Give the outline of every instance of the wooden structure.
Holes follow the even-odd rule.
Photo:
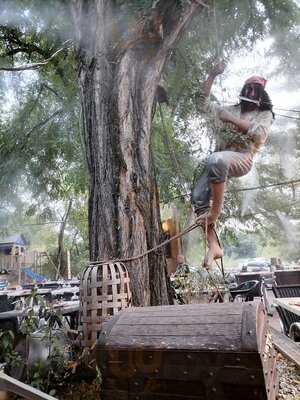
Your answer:
[[[300,284],[300,269],[296,269],[292,270],[277,270],[275,273],[275,281],[277,285],[293,285]]]
[[[26,252],[26,247],[28,243],[23,235],[13,235],[0,240],[0,271],[7,271],[8,273],[7,279],[10,284],[21,284],[21,269],[25,266]]]
[[[82,344],[85,346],[92,346],[97,340],[102,327],[103,321],[116,314],[121,310],[131,305],[131,299],[130,280],[127,269],[124,264],[117,262],[115,263],[106,263],[96,265],[92,264],[87,267],[83,273],[80,286],[80,329],[83,335],[83,340]]]
[[[58,400],[55,398],[47,394],[42,392],[39,390],[21,382],[7,375],[0,370],[0,394],[0,398],[2,398],[1,393],[10,392],[16,394],[24,399],[33,400]],[[4,397],[5,399],[9,397]]]
[[[31,268],[34,273],[42,272],[42,266],[45,262],[45,252],[32,251],[28,251],[28,242],[22,234],[16,235],[9,236],[0,240],[0,279],[4,279],[8,281],[9,286],[16,286],[26,282],[29,283],[35,280],[31,278],[26,274],[25,270]]]
[[[242,400],[266,399],[274,400],[276,395],[276,352],[267,344],[266,323],[266,314],[262,302],[254,303],[245,303],[201,304],[136,308],[127,309],[104,323],[97,347],[97,361],[103,375],[101,400],[128,400],[132,399],[163,400]]]
[[[300,297],[300,285],[298,284],[292,284],[290,285],[273,285],[272,288],[274,294],[276,298],[298,297]]]
[[[289,338],[276,330],[272,328],[270,328],[271,333],[272,337],[272,341],[275,348],[276,349],[286,357],[290,360],[297,365],[298,368],[300,368],[300,356],[299,345],[294,342]]]
[[[78,329],[79,305],[79,301],[63,301],[55,304],[51,306],[60,313],[59,314],[63,316],[71,329]],[[27,315],[28,310],[13,310],[8,311],[0,312],[0,323],[1,329],[10,330],[16,334],[18,333],[19,329],[19,323],[20,319]]]
[[[167,267],[169,275],[176,272],[177,262],[177,256],[182,253],[182,249],[181,238],[179,238],[172,241],[165,246],[166,250]],[[162,222],[162,226],[164,234],[164,240],[169,239],[178,234],[180,230],[178,221],[170,218]]]

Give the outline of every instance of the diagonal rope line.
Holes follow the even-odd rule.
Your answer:
[[[194,223],[176,235],[168,239],[156,246],[150,249],[145,252],[138,255],[126,258],[124,258],[109,260],[91,261],[90,260],[89,265],[95,265],[108,263],[121,262],[126,262],[135,261],[145,257],[146,256],[155,251],[165,246],[169,243],[181,237],[190,232],[196,228],[199,227],[199,223]]]

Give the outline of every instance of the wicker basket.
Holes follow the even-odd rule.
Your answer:
[[[82,333],[82,345],[90,347],[97,341],[102,325],[103,321],[111,316],[116,314],[121,310],[130,306],[132,298],[130,288],[130,280],[127,269],[124,264],[118,262],[114,263],[107,263],[94,265],[92,264],[86,268],[82,275],[80,287],[80,318],[79,329]]]

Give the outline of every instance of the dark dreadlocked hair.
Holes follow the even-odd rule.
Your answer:
[[[273,110],[273,106],[269,96],[265,90],[264,90],[263,86],[257,83],[253,83],[254,91],[254,99],[256,100],[260,100],[260,104],[258,107],[260,111],[264,111],[268,110],[272,112],[273,118],[275,118],[275,116]],[[250,103],[246,101],[242,100],[241,100],[239,104],[240,104],[242,113],[248,111]],[[242,90],[239,96],[248,97],[248,94],[249,84],[245,84],[242,89]]]

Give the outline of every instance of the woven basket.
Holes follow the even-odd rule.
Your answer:
[[[132,297],[130,289],[130,280],[127,269],[124,264],[118,262],[114,263],[107,263],[95,265],[91,264],[85,270],[82,275],[80,287],[80,318],[79,329],[82,333],[82,345],[89,347],[95,344],[101,331],[103,321],[111,316],[116,314],[121,310],[130,306]]]

